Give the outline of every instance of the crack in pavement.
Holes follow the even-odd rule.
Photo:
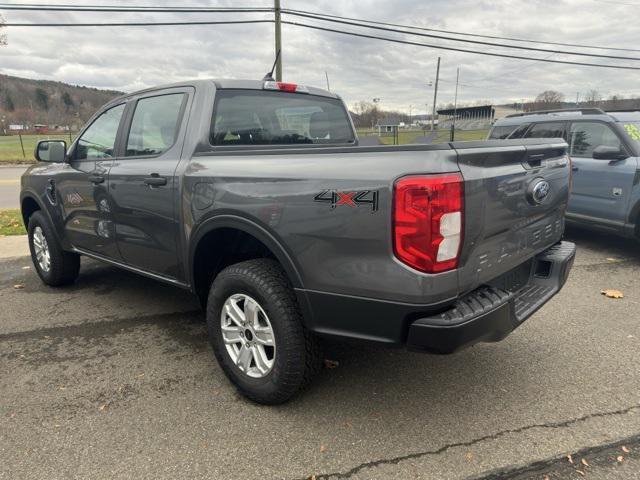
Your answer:
[[[380,459],[362,463],[344,472],[337,472],[321,474],[317,474],[312,477],[316,480],[336,478],[349,478],[363,470],[376,467],[383,465],[396,465],[404,461],[410,460],[432,455],[438,455],[450,449],[461,447],[468,447],[480,443],[497,439],[510,434],[516,434],[538,428],[564,428],[595,418],[599,418],[627,414],[636,410],[640,410],[640,404],[638,404],[622,409],[613,411],[592,413],[572,419],[563,421],[529,425],[513,429],[508,429],[480,437],[467,441],[447,444],[437,449],[403,455],[384,459]],[[311,477],[300,477],[299,480],[307,480]]]

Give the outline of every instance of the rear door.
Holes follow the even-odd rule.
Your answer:
[[[124,155],[113,164],[109,173],[109,190],[114,208],[113,212],[118,249],[126,264],[170,278],[181,277],[178,254],[178,179],[175,172],[181,157],[181,153],[186,126],[186,111],[193,96],[193,88],[176,88],[144,94],[134,99],[128,113],[123,141]]]
[[[561,139],[546,141],[530,140],[509,140],[480,142],[461,142],[452,144],[457,149],[459,166],[465,182],[464,229],[465,234],[460,258],[459,277],[460,291],[467,291],[518,266],[534,255],[560,240],[564,229],[563,215],[567,204],[570,172],[566,144]]]
[[[593,151],[597,146],[604,145],[624,149],[623,142],[608,123],[596,121],[577,121],[572,123],[570,131],[570,153],[573,165],[572,190],[567,215],[582,221],[594,221],[615,228],[623,228],[625,221],[637,163],[634,158],[612,161],[592,158]]]

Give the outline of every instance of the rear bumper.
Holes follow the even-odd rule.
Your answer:
[[[498,341],[504,338],[560,290],[566,281],[575,257],[575,244],[568,242],[560,242],[534,257],[526,284],[516,289],[510,290],[491,285],[483,286],[458,299],[450,309],[438,314],[417,319],[409,325],[407,343],[409,349],[440,353],[451,353],[476,343]]]

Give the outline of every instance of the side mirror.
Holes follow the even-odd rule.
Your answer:
[[[66,159],[66,154],[67,146],[65,141],[61,140],[42,140],[37,142],[34,152],[34,156],[37,161],[57,163],[64,163]]]
[[[629,156],[623,149],[616,147],[601,145],[593,150],[592,156],[594,159],[605,160],[624,160]]]

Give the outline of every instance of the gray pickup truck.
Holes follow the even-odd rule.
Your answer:
[[[76,281],[83,255],[193,291],[205,307],[210,342],[223,371],[242,393],[256,402],[271,404],[288,401],[321,366],[321,336],[363,340],[435,353],[450,353],[475,343],[497,341],[505,337],[562,288],[572,265],[576,246],[562,240],[571,173],[566,144],[562,139],[468,142],[433,145],[360,147],[347,110],[341,98],[325,90],[274,81],[200,80],[144,90],[113,100],[94,116],[69,147],[62,141],[40,141],[34,154],[38,162],[22,176],[21,205],[34,265],[43,282],[54,287]]]

